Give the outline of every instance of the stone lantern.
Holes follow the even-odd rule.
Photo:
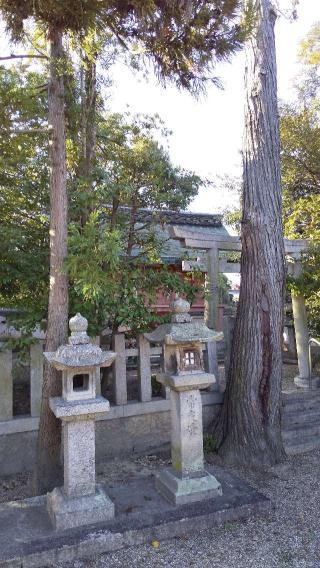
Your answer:
[[[172,467],[160,472],[156,477],[156,486],[158,490],[166,499],[175,504],[184,504],[189,502],[198,501],[222,494],[221,486],[215,477],[206,471],[204,465],[202,413],[202,405],[200,389],[205,389],[215,382],[215,376],[205,372],[202,351],[202,344],[211,341],[217,341],[223,339],[223,334],[214,331],[207,328],[203,321],[197,320],[193,321],[189,313],[190,303],[178,297],[172,304],[173,313],[170,324],[161,325],[151,333],[146,333],[145,337],[151,342],[163,345],[163,373],[157,376],[157,381],[170,389],[171,407],[171,447]]]
[[[45,352],[44,356],[53,367],[62,372],[62,397],[50,398],[50,407],[55,416],[62,420],[63,434],[64,469],[64,488],[55,488],[47,497],[47,506],[49,514],[57,529],[64,529],[107,520],[114,516],[114,505],[100,486],[95,484],[95,418],[100,415],[106,413],[110,408],[109,402],[101,396],[96,396],[96,378],[100,368],[110,366],[116,357],[115,353],[108,351],[102,351],[97,345],[91,344],[87,333],[88,321],[78,313],[75,317],[71,318],[69,324],[71,334],[68,345],[60,346],[56,352]]]

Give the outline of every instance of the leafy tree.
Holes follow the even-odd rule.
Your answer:
[[[297,100],[293,103],[281,106],[282,178],[284,202],[284,227],[285,235],[289,238],[307,238],[310,242],[309,248],[303,258],[303,271],[301,277],[297,280],[289,279],[289,286],[294,294],[297,290],[305,296],[307,303],[311,334],[320,335],[320,319],[319,315],[320,301],[320,245],[320,124],[319,119],[320,97],[319,67],[320,61],[320,27],[317,23],[311,29],[306,38],[302,41],[300,51],[300,59],[303,63],[302,71],[298,77],[296,85],[297,93]]]
[[[230,295],[230,291],[232,288],[231,283],[227,276],[223,273],[219,273],[218,283],[219,289],[218,291],[219,295],[219,303],[222,304],[230,304],[231,302]]]
[[[0,68],[0,231],[0,301],[3,306],[18,308],[23,311],[23,324],[26,332],[34,328],[35,324],[41,322],[45,315],[48,301],[49,221],[48,217],[49,199],[47,189],[49,176],[48,165],[48,151],[46,126],[47,107],[46,76],[38,72],[28,71],[24,64],[12,69]],[[33,134],[25,136],[26,131]]]
[[[155,300],[156,290],[162,286],[168,294],[175,290],[193,295],[192,279],[184,283],[161,263],[161,252],[167,242],[158,226],[165,222],[158,213],[148,225],[135,222],[138,208],[165,209],[185,209],[203,181],[197,176],[172,165],[167,151],[155,137],[164,139],[170,134],[158,117],[109,115],[101,112],[97,115],[98,140],[95,161],[90,173],[92,188],[90,192],[86,191],[86,178],[81,170],[82,148],[76,125],[81,123],[82,107],[79,92],[74,93],[73,80],[67,90],[67,115],[74,118],[67,128],[67,146],[68,180],[70,198],[70,250],[68,266],[70,274],[70,314],[84,305],[93,334],[97,334],[108,325],[115,330],[121,324],[136,330],[156,320],[149,304]],[[6,106],[6,114],[1,117],[0,127],[4,133],[0,140],[2,167],[0,182],[1,186],[0,237],[1,256],[0,275],[0,298],[3,305],[19,308],[22,312],[15,324],[30,332],[37,323],[45,320],[48,300],[49,243],[48,234],[49,221],[48,182],[48,146],[46,142],[46,93],[41,91],[46,77],[23,64],[13,69],[3,69],[0,78],[0,99]],[[16,131],[8,137],[8,127]],[[89,211],[88,219],[83,223],[84,216]],[[33,132],[33,136],[26,136],[25,132]]]
[[[49,0],[45,4],[39,0],[26,0],[22,3],[18,0],[0,0],[0,9],[10,31],[15,39],[19,39],[24,33],[24,21],[30,17],[52,29],[79,34],[90,29],[96,30],[98,34],[107,30],[115,39],[119,46],[128,51],[133,64],[139,67],[151,62],[160,81],[172,80],[179,86],[197,92],[207,80],[217,82],[217,78],[214,74],[216,64],[227,59],[235,52],[241,48],[246,37],[252,27],[254,16],[251,1],[247,3],[245,11],[240,0],[205,0],[178,2],[174,1],[152,0],[145,2],[138,0],[82,0],[79,6],[78,0],[70,0],[63,2]]]
[[[316,22],[311,28],[306,38],[301,41],[299,55],[301,60],[304,64],[309,65],[313,67],[313,72],[318,70],[320,63],[320,23]]]
[[[72,224],[68,265],[73,287],[81,304],[85,300],[86,309],[91,311],[89,319],[99,331],[108,324],[114,332],[122,324],[138,330],[157,320],[151,309],[156,297],[156,291],[162,288],[169,293],[175,290],[192,295],[192,288],[187,282],[183,283],[179,276],[168,271],[161,261],[161,253],[166,244],[166,239],[159,227],[163,222],[161,215],[161,209],[185,209],[203,181],[197,176],[172,165],[168,153],[154,137],[162,129],[163,136],[168,134],[158,117],[125,117],[115,114],[100,119],[97,134],[97,164],[94,190],[89,195],[85,193],[79,201],[79,195],[75,194],[72,212],[75,219],[82,219],[82,207],[88,208],[92,211],[86,224],[77,221]],[[144,208],[155,209],[152,219],[145,222],[139,222],[139,210]]]
[[[282,173],[284,204],[285,218],[285,232],[288,238],[310,238],[317,228],[316,219],[310,217],[311,202],[320,195],[320,168],[319,164],[320,148],[320,128],[317,105],[305,107],[296,103],[282,107],[281,118],[281,130],[282,150],[281,154],[282,164]],[[313,213],[318,213],[315,207]]]

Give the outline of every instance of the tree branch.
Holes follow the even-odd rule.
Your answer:
[[[0,57],[0,61],[11,60],[9,59],[28,58],[35,58],[48,59],[48,57],[46,55],[34,54],[27,55],[27,54],[18,55],[14,54],[12,54],[9,56]]]
[[[18,129],[0,130],[0,135],[9,134],[17,135],[22,134],[47,134],[51,132],[52,128],[43,129],[39,128],[37,129]]]

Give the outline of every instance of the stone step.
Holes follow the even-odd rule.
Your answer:
[[[303,400],[312,398],[316,398],[320,399],[320,389],[295,389],[297,390],[289,391],[283,391],[282,394],[282,398],[284,402],[288,401]]]
[[[306,437],[301,441],[296,441],[284,442],[285,450],[288,455],[292,455],[296,454],[303,453],[314,450],[320,448],[320,436],[309,436],[311,437]]]
[[[316,421],[311,421],[307,423],[303,424],[294,425],[289,427],[284,428],[282,431],[282,437],[285,443],[290,441],[298,443],[302,442],[307,438],[314,436],[319,438],[319,444],[320,442],[320,423],[319,419],[314,420]]]
[[[305,452],[320,448],[320,390],[300,391],[283,393],[282,424],[282,436],[287,454],[296,454]]]
[[[308,396],[304,395],[304,396],[298,395],[300,396],[291,396],[283,399],[283,413],[292,412],[307,411],[313,409],[320,409],[320,399],[319,394],[315,395],[308,394]]]
[[[291,411],[292,410],[283,412],[282,417],[282,425],[283,429],[293,426],[301,424],[314,423],[312,422],[318,421],[320,425],[320,408],[312,408],[310,409],[297,410]]]

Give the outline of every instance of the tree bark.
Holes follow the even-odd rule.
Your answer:
[[[241,286],[232,349],[232,357],[222,411],[214,429],[220,453],[227,462],[261,466],[278,462],[284,457],[284,451],[281,436],[281,411],[282,345],[283,313],[285,282],[285,263],[281,213],[282,204],[280,170],[280,153],[274,25],[277,16],[269,0],[256,0],[257,21],[255,34],[248,42],[246,50],[245,95],[245,127],[243,147],[244,172],[243,199],[241,275]]]
[[[51,127],[50,156],[50,279],[46,345],[46,351],[54,351],[62,344],[66,342],[68,331],[68,279],[63,267],[67,254],[67,240],[68,202],[66,180],[65,118],[65,106],[63,72],[63,65],[64,55],[62,41],[62,32],[56,29],[49,29],[48,42],[50,62],[50,75],[48,93],[49,126]],[[49,398],[61,395],[61,379],[60,374],[45,363],[43,383],[41,410],[38,437],[35,479],[35,488],[38,494],[48,491],[61,482],[62,474],[60,454],[61,436],[61,422],[57,420],[49,407]]]

